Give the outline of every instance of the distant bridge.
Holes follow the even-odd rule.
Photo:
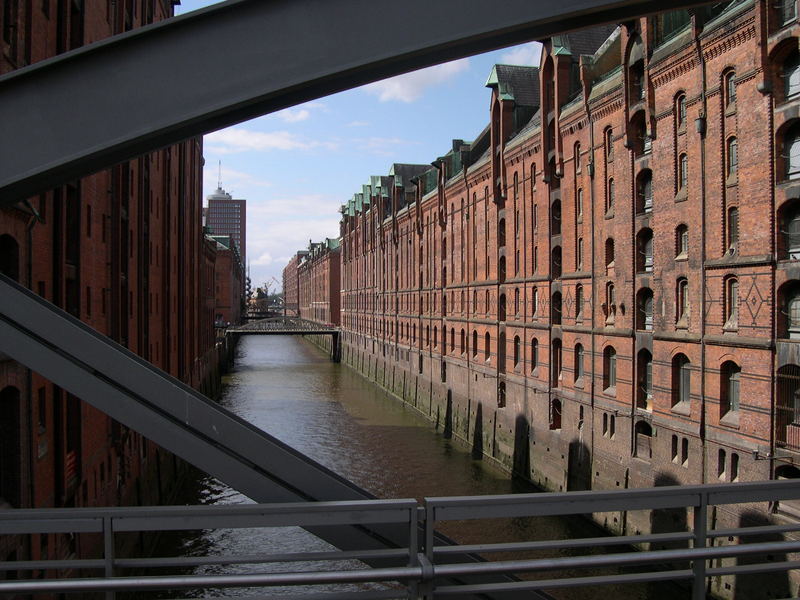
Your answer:
[[[296,317],[276,317],[263,319],[242,325],[228,328],[225,333],[238,336],[243,335],[332,335],[331,358],[337,362],[340,358],[340,330],[336,327]]]

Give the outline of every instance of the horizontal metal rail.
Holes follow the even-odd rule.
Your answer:
[[[696,517],[711,506],[792,500],[800,497],[800,481],[774,481],[759,483],[667,487],[654,489],[440,498],[390,500],[197,507],[14,510],[0,511],[0,535],[73,532],[103,536],[107,552],[102,558],[0,562],[0,571],[16,570],[17,580],[0,582],[0,594],[105,592],[221,588],[263,588],[301,586],[309,598],[376,598],[469,596],[483,594],[530,593],[559,588],[702,579],[693,589],[693,600],[703,598],[707,577],[799,570],[800,561],[792,558],[800,553],[799,522],[761,526],[697,530],[706,521]],[[217,556],[132,558],[114,556],[114,536],[125,533],[205,529],[340,525],[362,526],[379,523],[404,524],[409,534],[407,546],[391,550],[307,551]],[[696,516],[694,530],[602,538],[594,537],[571,540],[493,542],[448,548],[436,544],[433,530],[443,520],[516,518],[628,510],[651,510],[662,508],[692,509]],[[511,559],[457,564],[445,560],[450,553],[539,552],[565,549],[595,549],[625,544],[643,546],[642,551]],[[165,568],[185,569],[205,566],[236,567],[239,572],[227,574],[162,574]],[[553,578],[478,582],[475,576],[520,575],[551,572]],[[740,540],[759,535],[777,539],[727,545],[707,545],[705,541],[732,535]],[[656,569],[652,572],[608,573],[608,568],[650,565]],[[345,584],[370,584],[384,589],[342,590]],[[35,578],[35,570],[49,574],[69,572],[67,578]],[[379,553],[384,562],[380,567],[370,568],[360,561],[374,559]],[[654,543],[679,543],[680,548],[652,549]],[[749,564],[725,564],[747,556]],[[32,572],[28,579],[19,578],[27,570]],[[724,561],[713,569],[710,561]],[[150,574],[149,569],[159,569],[159,575]],[[587,575],[574,576],[575,571],[585,571]],[[556,576],[568,570],[569,576]]]

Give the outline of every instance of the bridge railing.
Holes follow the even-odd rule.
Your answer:
[[[0,535],[63,533],[98,536],[99,558],[56,560],[31,560],[0,563],[0,571],[14,572],[15,580],[0,581],[0,594],[105,592],[108,599],[119,591],[181,590],[219,588],[292,588],[301,594],[281,597],[345,598],[492,597],[509,593],[538,595],[536,591],[570,587],[586,587],[602,590],[602,586],[667,581],[686,581],[691,587],[691,599],[704,599],[711,578],[729,575],[747,577],[757,573],[788,572],[799,568],[800,520],[779,517],[768,524],[730,528],[708,528],[710,509],[743,503],[766,514],[785,503],[800,499],[800,481],[774,481],[759,483],[662,487],[652,489],[463,497],[367,501],[197,507],[141,507],[137,508],[12,510],[0,511]],[[390,523],[406,529],[405,546],[383,550],[272,552],[242,555],[129,558],[116,555],[117,535],[135,532],[263,527],[359,525]],[[434,543],[433,530],[446,521],[521,519],[558,515],[581,515],[622,511],[685,511],[687,527],[638,535],[538,541],[483,540],[478,544],[443,546]],[[474,583],[475,574],[514,574],[518,581]],[[484,562],[448,563],[448,556],[473,552],[490,559]],[[214,567],[212,574],[186,574],[187,569]],[[638,552],[598,550],[633,545],[642,549]],[[552,552],[568,550],[570,556],[553,556]],[[359,560],[381,561],[371,568]],[[491,560],[493,554],[507,553],[502,560]],[[468,584],[458,581],[473,576]],[[231,574],[218,574],[225,567]]]

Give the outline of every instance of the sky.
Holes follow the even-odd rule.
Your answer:
[[[339,237],[339,208],[374,175],[387,175],[393,163],[428,163],[450,150],[452,139],[473,140],[488,122],[490,91],[484,86],[494,63],[538,65],[540,46],[534,42],[434,66],[328,96],[208,134],[204,138],[204,197],[215,191],[220,181],[223,189],[234,197],[247,199],[247,257],[253,289],[267,285],[272,292],[281,287],[283,269],[296,251],[307,248],[310,241]],[[212,0],[182,0],[175,13],[181,14],[214,4]]]

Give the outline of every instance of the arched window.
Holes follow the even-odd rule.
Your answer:
[[[20,442],[20,433],[22,426],[20,419],[20,391],[15,387],[9,386],[0,391],[0,505],[6,503],[16,508],[20,508],[22,484],[21,473],[22,448]]]
[[[519,288],[515,288],[514,293],[514,312],[517,317],[520,313],[520,292]]]
[[[615,196],[615,183],[613,178],[609,178],[607,186],[606,213],[610,212],[614,210]]]
[[[5,234],[0,237],[0,273],[15,281],[19,281],[20,272],[19,255],[19,246],[16,240],[11,235]]]
[[[575,293],[575,311],[576,319],[581,320],[584,306],[583,286],[577,283]]]
[[[800,260],[800,201],[796,200],[792,200],[782,207],[779,215],[780,233],[781,258],[792,260]]]
[[[603,387],[606,392],[614,391],[616,386],[617,368],[617,358],[615,349],[609,346],[604,349],[603,358]]]
[[[552,399],[550,404],[549,425],[549,430],[560,430],[562,427],[562,410],[561,401],[556,398]]]
[[[641,349],[637,356],[637,407],[646,410],[652,410],[653,390],[652,365],[652,355],[647,349]]]
[[[489,361],[491,357],[491,340],[490,333],[486,331],[484,341],[484,347],[485,361]]]
[[[800,121],[789,128],[785,136],[783,157],[786,167],[786,178],[790,180],[800,179]]]
[[[574,366],[573,370],[574,376],[574,381],[577,382],[583,378],[584,374],[584,350],[582,344],[578,343],[575,347],[574,352]]]
[[[648,169],[644,169],[639,175],[637,179],[637,212],[641,214],[651,213],[653,204],[652,175],[652,172]]]
[[[498,385],[498,391],[497,402],[498,408],[504,408],[506,405],[506,386],[505,382],[500,381]]]
[[[460,354],[464,354],[466,350],[466,334],[464,329],[462,328],[460,332]]]
[[[689,243],[688,227],[683,223],[676,228],[676,258],[684,258],[688,257]]]
[[[606,320],[606,324],[613,324],[616,312],[615,293],[615,287],[613,282],[609,281],[606,285],[606,300],[605,304]]]
[[[498,261],[498,281],[501,283],[505,282],[506,276],[506,260],[505,256],[501,256]]]
[[[732,412],[734,413],[739,410],[740,390],[740,382],[741,368],[735,363],[731,361],[727,361],[722,366],[720,370],[720,416],[721,418]]]
[[[725,317],[726,319],[725,326],[729,328],[734,328],[738,326],[739,288],[738,279],[735,277],[728,277],[725,281]]]
[[[727,177],[730,178],[736,177],[738,166],[738,146],[737,139],[734,135],[728,138],[726,148],[726,169]]]
[[[578,188],[576,195],[576,213],[578,221],[582,220],[583,214],[583,192],[582,188]]]
[[[611,127],[608,127],[604,132],[604,143],[607,162],[613,159],[613,131]]]
[[[653,269],[653,234],[652,230],[648,228],[643,228],[637,235],[637,251],[636,270],[640,273],[652,273]]]
[[[561,325],[562,321],[562,298],[561,293],[557,291],[553,294],[552,298],[551,307],[551,325]]]
[[[532,295],[532,315],[535,316],[538,314],[538,306],[539,302],[538,293],[538,288],[533,288]]]
[[[685,127],[686,123],[686,95],[682,92],[677,95],[675,102],[675,107],[676,121],[679,128]]]
[[[434,348],[438,347],[438,329],[435,325],[434,327],[433,334],[433,344]]]
[[[580,172],[581,168],[581,150],[580,143],[576,142],[574,146],[573,161],[574,159],[574,168],[576,173]]]
[[[500,219],[498,223],[498,246],[503,248],[506,244],[506,228],[505,219]]]
[[[688,280],[685,278],[680,278],[677,280],[676,293],[676,318],[678,322],[688,319],[689,299]]]
[[[613,238],[608,238],[605,243],[605,262],[607,274],[609,274],[614,267],[615,257],[615,247]]]
[[[582,271],[584,264],[584,241],[582,237],[579,237],[577,241],[576,248],[576,271]]]
[[[790,100],[800,93],[800,53],[796,46],[787,56],[784,61],[782,67],[782,74],[784,82],[784,89],[785,99]],[[795,1],[785,3],[795,6]]]
[[[792,281],[782,286],[780,294],[782,301],[782,317],[781,321],[784,326],[782,328],[782,337],[790,339],[800,339],[800,282],[796,281]]]
[[[531,370],[534,371],[538,368],[538,361],[539,358],[538,353],[538,339],[534,338],[531,343]]]
[[[473,357],[476,357],[478,352],[478,335],[477,330],[473,330],[472,339],[472,353]]]
[[[736,101],[736,94],[735,71],[729,69],[723,76],[724,100],[726,108],[734,105]]]
[[[786,365],[778,369],[776,381],[777,385],[776,434],[780,446],[800,449],[800,366],[794,365]]]
[[[637,329],[643,331],[653,331],[653,291],[649,288],[642,288],[637,295],[637,316],[636,321]]]
[[[551,270],[553,279],[557,279],[561,277],[562,273],[562,252],[560,246],[555,246],[552,251],[551,256],[551,260],[552,266]]]
[[[680,405],[688,407],[690,402],[691,374],[691,365],[688,358],[683,354],[678,353],[672,360],[672,407]]]
[[[498,321],[506,321],[506,297],[504,293],[499,296],[498,309]]]
[[[521,341],[519,336],[515,336],[513,343],[513,354],[514,366],[517,367],[519,366],[520,360]]]
[[[501,329],[498,335],[497,356],[497,363],[498,369],[500,373],[506,373],[506,354],[507,350],[506,343],[506,336],[505,331]]]
[[[455,351],[455,329],[451,327],[450,334],[450,347],[451,353]]]
[[[688,158],[687,154],[683,153],[679,155],[678,166],[678,190],[681,191],[686,190],[688,182]]]
[[[562,345],[561,340],[556,339],[552,341],[551,352],[551,387],[555,388],[560,387],[560,383],[562,375]]]
[[[561,202],[557,200],[553,202],[551,209],[551,235],[561,235]]]

